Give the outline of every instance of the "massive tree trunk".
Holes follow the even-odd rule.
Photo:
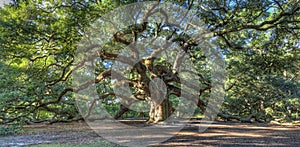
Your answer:
[[[168,89],[165,84],[163,80],[158,78],[153,78],[149,84],[149,89],[151,98],[149,100],[151,107],[150,106],[149,117],[149,121],[148,119],[147,123],[157,123],[165,120],[171,115],[172,111],[172,105],[169,99],[168,94]]]
[[[150,101],[151,106],[150,109],[149,114],[149,118],[147,122],[148,123],[158,123],[158,122],[166,120],[172,113],[173,112],[172,109],[172,105],[170,101],[168,100],[170,99],[164,99],[161,103],[157,103],[154,101]]]

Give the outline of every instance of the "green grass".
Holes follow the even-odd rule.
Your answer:
[[[55,143],[53,144],[45,144],[33,145],[33,147],[122,147],[122,146],[111,143],[107,141],[99,141],[97,142],[85,144],[68,144],[70,143],[62,144]]]
[[[21,125],[11,124],[13,125],[0,126],[0,136],[15,135],[23,134],[24,132],[24,130]]]

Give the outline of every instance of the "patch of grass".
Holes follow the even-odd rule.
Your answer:
[[[0,128],[0,136],[15,135],[23,134],[24,132],[24,131],[21,125],[15,124],[10,124],[12,125],[8,125],[2,126]]]
[[[51,144],[43,144],[35,145],[32,147],[83,147],[81,146],[88,147],[122,147],[124,146],[114,144],[110,142],[106,141],[99,141],[95,142],[86,144],[68,144],[70,143],[62,144],[57,144],[59,143]]]
[[[196,119],[204,118],[204,115],[202,114],[197,113],[199,114],[194,114],[193,118],[198,118]]]

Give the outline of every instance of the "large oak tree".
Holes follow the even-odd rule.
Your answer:
[[[106,13],[118,6],[134,2],[136,1],[64,1],[60,0],[54,1],[24,1],[20,0],[0,9],[0,43],[1,52],[0,67],[1,73],[0,85],[1,99],[0,104],[1,108],[0,118],[3,123],[19,121],[30,122],[36,122],[41,120],[68,121],[82,118],[76,110],[73,92],[78,92],[90,84],[97,83],[100,98],[90,102],[90,106],[97,101],[103,99],[114,99],[115,95],[111,88],[109,79],[111,71],[106,65],[111,63],[118,55],[120,47],[131,44],[139,37],[143,37],[143,31],[150,35],[167,36],[170,42],[177,43],[196,65],[196,74],[200,77],[199,84],[200,90],[208,92],[195,101],[198,107],[204,111],[206,107],[206,98],[209,94],[211,80],[208,71],[201,66],[205,61],[201,48],[197,48],[193,41],[185,34],[173,27],[169,27],[168,31],[164,31],[165,24],[150,24],[146,22],[134,25],[112,35],[112,39],[98,55],[102,61],[95,63],[97,78],[90,83],[85,83],[78,89],[72,87],[71,74],[82,67],[79,62],[74,62],[75,53],[79,42],[93,23]],[[218,47],[226,58],[226,62],[228,73],[228,80],[226,88],[227,94],[225,104],[222,110],[226,113],[232,115],[218,114],[223,118],[244,120],[248,121],[253,115],[259,120],[269,115],[276,115],[281,112],[286,113],[286,105],[299,105],[299,32],[300,10],[299,1],[295,0],[288,1],[266,0],[247,1],[233,0],[190,0],[186,1],[172,1],[179,6],[190,10],[206,24],[206,29],[210,31]],[[166,83],[170,76],[173,83],[177,78],[173,66],[158,59],[146,58],[138,63],[129,77],[130,84],[137,99],[144,101],[150,90],[148,86],[150,82],[149,78],[162,77]],[[150,121],[158,121],[167,118],[172,111],[172,103],[167,100],[159,104],[152,103],[152,109],[157,106],[159,115],[156,119],[150,110]],[[181,94],[177,86],[170,84],[166,88],[172,91],[175,96]],[[121,105],[119,111],[114,114],[116,118],[120,117],[124,112],[128,111],[128,107]],[[248,116],[252,116],[245,119],[240,116]],[[234,105],[237,109],[232,109]]]

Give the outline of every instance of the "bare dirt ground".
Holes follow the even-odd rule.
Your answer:
[[[194,120],[189,123],[190,124],[173,137],[166,141],[158,145],[153,146],[300,146],[300,125],[280,125],[272,124],[252,123],[220,122],[215,122],[203,133],[198,132],[198,120]],[[83,144],[105,140],[99,136],[83,122],[75,122],[71,123],[58,123],[50,125],[51,124],[37,124],[25,126],[25,135],[0,137],[0,146],[25,146],[37,144],[56,143],[61,144],[65,143],[78,144]],[[137,125],[142,125],[143,122],[134,122],[133,120],[132,124]]]

